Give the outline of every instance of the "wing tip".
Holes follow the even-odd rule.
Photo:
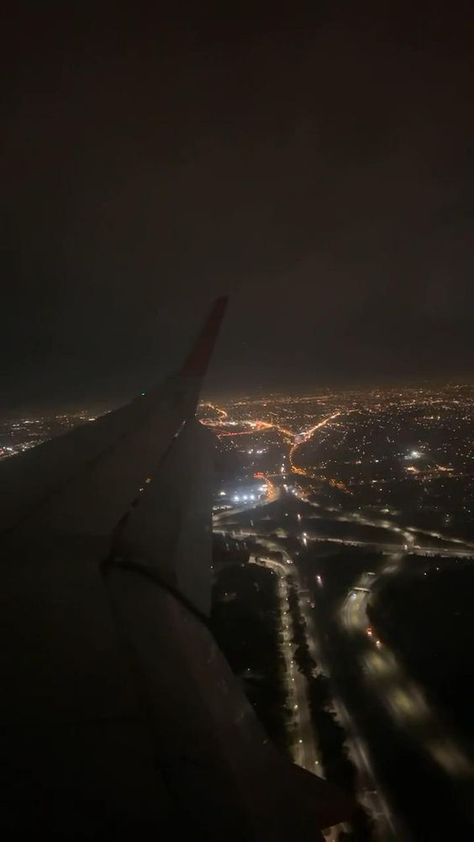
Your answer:
[[[215,299],[211,307],[210,311],[196,340],[181,369],[181,375],[190,376],[203,377],[206,372],[226,310],[229,298],[226,294]]]

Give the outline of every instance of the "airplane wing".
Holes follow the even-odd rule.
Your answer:
[[[164,384],[109,415],[0,464],[1,625],[1,796],[0,825],[5,839],[21,839],[42,833],[53,839],[154,839],[183,833],[201,840],[316,840],[318,829],[345,819],[351,810],[344,798],[319,779],[292,766],[269,741],[207,627],[210,582],[213,437],[194,418],[199,391],[225,308],[225,299],[217,300],[194,348],[181,370]]]

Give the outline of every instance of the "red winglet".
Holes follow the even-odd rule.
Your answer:
[[[181,374],[201,377],[205,374],[217,337],[222,320],[227,306],[228,299],[227,295],[216,299],[206,320],[204,325],[182,367]]]

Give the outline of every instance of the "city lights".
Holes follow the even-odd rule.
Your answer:
[[[299,496],[323,494],[327,505],[340,505],[345,499],[353,508],[357,499],[362,506],[370,505],[389,512],[405,507],[421,505],[417,495],[422,494],[424,512],[430,510],[434,526],[439,528],[457,512],[457,519],[471,516],[474,491],[470,465],[474,448],[474,392],[473,387],[463,385],[434,389],[414,387],[340,392],[327,390],[311,395],[252,398],[229,401],[224,407],[206,404],[202,409],[203,423],[208,424],[218,436],[224,453],[233,454],[241,461],[239,479],[241,483],[254,474],[257,458],[259,470],[274,487],[245,489],[245,493],[266,494],[266,499],[274,499],[283,492]],[[299,489],[292,488],[290,480],[299,478]],[[241,499],[244,493],[233,489]],[[407,446],[407,440],[418,444]]]

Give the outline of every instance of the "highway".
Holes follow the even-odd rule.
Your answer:
[[[290,582],[294,583],[298,596],[300,612],[306,623],[308,645],[311,656],[327,676],[329,672],[324,666],[311,611],[311,596],[303,587],[298,569],[284,547],[279,543],[262,535],[257,538],[262,546],[262,553],[252,554],[249,560],[250,564],[257,564],[273,571],[278,577],[280,617],[286,672],[287,705],[293,712],[292,753],[295,763],[313,773],[324,776],[324,770],[311,717],[306,679],[299,671],[294,659],[293,635],[288,600],[288,590]],[[368,749],[361,735],[357,732],[348,711],[341,699],[333,698],[334,711],[346,733],[348,752],[357,770],[361,784],[359,795],[361,802],[366,808],[376,824],[380,838],[386,842],[400,838],[395,835],[393,818],[387,804],[377,788],[370,762]],[[342,826],[329,829],[324,835],[327,842],[337,842]],[[264,550],[281,553],[282,561],[266,557]],[[238,533],[243,537],[248,533]]]
[[[298,669],[294,660],[294,646],[291,641],[292,637],[291,617],[288,599],[288,587],[291,580],[296,587],[301,615],[306,618],[308,598],[303,589],[298,571],[289,555],[284,548],[262,536],[261,543],[269,550],[281,552],[283,561],[279,562],[261,555],[250,555],[250,563],[258,564],[274,571],[279,576],[280,618],[283,641],[283,651],[286,667],[287,705],[293,712],[294,728],[292,746],[292,755],[295,763],[310,772],[322,777],[324,772],[311,717],[306,679]],[[335,826],[325,830],[323,834],[326,842],[337,842],[342,826]],[[314,653],[314,639],[308,634],[307,641],[310,652]],[[312,623],[306,627],[312,630]]]
[[[348,539],[332,539],[340,544],[366,546],[384,554],[384,564],[378,571],[366,570],[351,586],[344,599],[339,612],[339,623],[348,636],[358,635],[357,655],[361,668],[361,673],[392,718],[411,740],[449,775],[454,778],[467,778],[474,775],[474,767],[460,743],[449,730],[423,692],[404,667],[398,655],[380,640],[376,630],[371,625],[367,612],[371,592],[381,578],[401,573],[404,565],[409,564],[410,555],[453,557],[474,557],[474,547],[471,543],[425,530],[418,530],[413,527],[404,528],[386,519],[369,518],[356,512],[335,516],[336,521],[353,523],[386,530],[400,541],[400,546]],[[418,545],[415,540],[418,533],[444,542],[451,547],[431,547]],[[304,532],[306,541],[315,539],[310,532]],[[318,536],[317,540],[328,540]]]
[[[450,776],[456,778],[468,778],[474,774],[474,768],[462,745],[449,730],[420,687],[407,672],[396,652],[380,640],[367,615],[368,602],[373,588],[380,578],[402,568],[404,554],[394,553],[386,562],[379,572],[368,571],[361,575],[348,592],[339,613],[339,621],[347,635],[358,635],[358,657],[364,677],[399,727],[407,733],[411,740]]]
[[[282,651],[286,665],[286,681],[287,703],[292,712],[293,722],[293,729],[292,752],[295,763],[314,773],[321,773],[321,764],[313,729],[309,704],[307,684],[306,679],[299,670],[294,659],[294,651],[292,622],[288,599],[289,584],[291,579],[296,586],[302,609],[301,596],[301,585],[298,572],[288,554],[282,551],[284,559],[281,563],[261,555],[253,555],[249,558],[250,563],[257,564],[273,571],[278,577],[279,602],[282,639]],[[276,549],[275,544],[261,540],[270,549]]]
[[[305,531],[304,536],[311,541],[335,543],[343,545],[363,547],[393,556],[387,564],[392,565],[392,572],[400,567],[402,559],[410,555],[474,558],[474,544],[466,541],[436,532],[411,527],[404,527],[385,518],[367,517],[358,511],[341,513],[327,509],[325,510],[302,494],[295,494],[301,501],[317,510],[318,514],[325,513],[321,517],[328,518],[336,522],[368,527],[385,531],[392,535],[395,540],[384,542],[353,537],[340,537],[326,536],[320,532]],[[451,546],[433,546],[417,543],[417,536],[435,539]],[[384,571],[389,571],[387,566]],[[312,528],[306,527],[307,531]]]
[[[401,838],[397,831],[396,821],[388,804],[383,795],[379,790],[376,781],[370,758],[370,752],[365,740],[356,725],[342,699],[335,694],[333,685],[332,704],[336,717],[345,731],[348,754],[358,773],[358,799],[372,818],[377,832],[377,838],[386,842],[394,842]],[[312,606],[312,599],[310,593],[302,591],[303,614],[305,618],[308,631],[308,642],[310,653],[322,672],[330,678],[331,673],[325,662],[321,649],[318,643],[318,635],[315,627]]]
[[[379,576],[391,576],[401,571],[412,555],[473,556],[472,545],[435,533],[423,537],[446,541],[447,547],[420,546],[417,542],[417,530],[400,526],[387,519],[363,516],[358,512],[333,513],[334,518],[347,522],[386,530],[391,539],[384,544],[347,538],[332,540],[349,547],[355,544],[380,551],[385,559],[380,571],[367,570],[353,583],[340,604],[337,620],[341,631],[345,635],[361,680],[389,717],[420,750],[427,752],[432,760],[453,780],[465,779],[474,774],[470,762],[452,734],[448,733],[445,726],[393,652],[381,642],[375,630],[370,627],[367,615],[367,606],[371,591]],[[381,792],[372,767],[372,752],[359,724],[350,713],[340,694],[333,698],[335,712],[346,732],[349,755],[358,771],[360,800],[374,820],[379,840],[411,839],[407,830],[400,831],[400,823]],[[292,662],[292,646],[285,647],[288,679],[288,695],[290,706],[298,705],[295,727],[294,762],[308,769],[323,774],[307,703],[305,681]],[[331,676],[331,668],[327,669],[318,644],[310,593],[304,589],[298,571],[281,543],[259,534],[257,519],[254,528],[242,527],[234,532],[235,537],[254,537],[267,549],[282,553],[282,563],[265,558],[265,564],[279,572],[282,582],[295,575],[301,610],[307,625],[307,640],[311,656]],[[284,643],[291,642],[291,632],[283,619]],[[302,539],[306,545],[317,537],[305,532]],[[282,587],[281,603],[285,611],[286,593]],[[337,840],[337,829],[332,829],[330,840]],[[322,587],[315,582],[315,591]],[[288,534],[286,530],[281,530],[282,535]],[[226,528],[221,522],[219,528]]]

